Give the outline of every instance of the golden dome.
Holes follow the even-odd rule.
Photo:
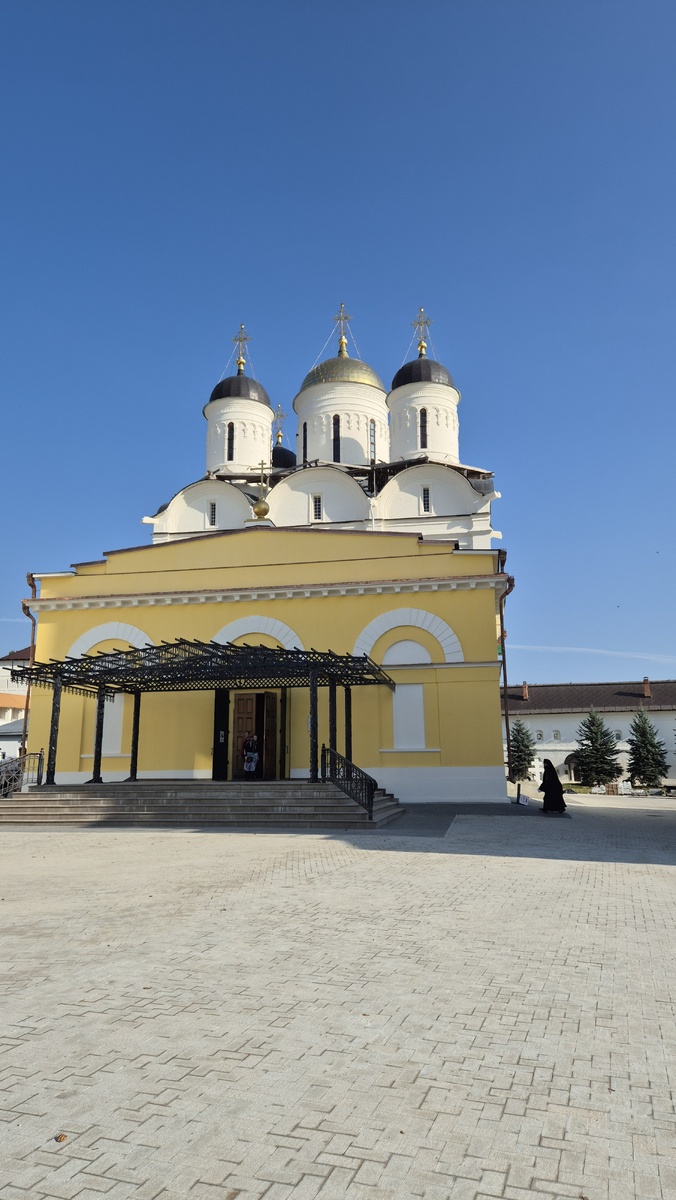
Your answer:
[[[337,382],[366,384],[385,392],[384,385],[374,370],[361,360],[349,358],[346,353],[324,361],[318,364],[307,374],[301,385],[300,392],[315,384]]]
[[[257,519],[263,519],[269,514],[269,505],[261,496],[257,501],[253,506],[253,512]]]

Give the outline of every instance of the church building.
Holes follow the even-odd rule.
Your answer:
[[[26,602],[38,617],[35,664],[63,665],[57,689],[33,688],[29,750],[50,746],[51,781],[72,785],[92,779],[242,779],[246,735],[258,735],[260,778],[271,780],[316,777],[317,741],[330,744],[404,802],[506,799],[501,727],[501,612],[511,582],[505,572],[505,552],[492,547],[491,503],[497,496],[492,472],[460,461],[457,388],[447,368],[427,355],[429,320],[421,309],[415,322],[418,354],[395,373],[389,391],[371,367],[348,352],[349,318],[341,304],[337,322],[338,352],[309,370],[292,402],[298,423],[295,453],[283,444],[281,403],[274,407],[250,368],[245,327],[237,334],[237,372],[217,383],[206,404],[206,469],[203,477],[184,486],[144,522],[152,527],[152,543],[115,551],[61,573],[36,575],[40,594]],[[170,658],[206,662],[198,684],[188,671],[165,692],[157,681],[141,699],[130,672],[153,659],[154,680]],[[247,668],[247,646],[277,651],[275,669]],[[99,697],[85,681],[100,663],[124,662],[124,673],[100,675]],[[227,688],[219,683],[218,664],[229,661]],[[346,699],[336,704],[336,681]]]

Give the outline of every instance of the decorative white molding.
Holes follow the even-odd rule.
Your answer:
[[[446,662],[464,662],[464,656],[459,640],[450,626],[439,617],[425,610],[409,608],[399,608],[379,615],[366,626],[356,641],[353,652],[354,655],[370,654],[375,643],[383,634],[402,627],[411,626],[423,629],[435,637],[443,650]]]
[[[503,590],[507,579],[506,575],[481,575],[438,579],[402,580],[384,580],[377,583],[358,583],[354,582],[292,586],[286,585],[256,589],[209,589],[187,592],[149,592],[132,594],[75,596],[29,600],[33,611],[47,611],[141,607],[160,605],[186,605],[190,604],[251,602],[263,600],[312,598],[318,596],[326,597],[351,595],[429,593],[459,590],[488,589]],[[134,629],[133,626],[111,623],[116,632],[112,636],[128,636],[119,632],[123,629]]]
[[[381,666],[418,666],[431,664],[432,659],[427,649],[418,642],[406,639],[396,642],[387,649],[383,656]]]
[[[287,625],[276,619],[252,615],[240,618],[223,627],[212,640],[222,644],[234,641],[236,638],[250,634],[265,634],[279,641],[286,650],[304,649],[303,645],[297,634]]]
[[[67,653],[66,657],[79,657],[85,654],[95,646],[104,641],[120,639],[125,641],[137,648],[142,649],[153,643],[151,638],[135,626],[119,622],[110,622],[96,626],[80,635],[73,644]],[[86,605],[77,605],[83,607]]]

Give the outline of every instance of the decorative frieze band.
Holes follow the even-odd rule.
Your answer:
[[[32,599],[27,601],[33,611],[45,611],[122,608],[215,603],[230,603],[345,596],[413,594],[468,590],[502,589],[506,582],[506,575],[469,576],[441,579],[427,579],[415,581],[381,581],[377,583],[339,583],[327,585],[288,586],[242,589],[209,589],[179,592],[154,592],[130,594]]]

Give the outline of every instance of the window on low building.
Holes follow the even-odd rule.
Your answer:
[[[312,503],[313,521],[321,521],[323,517],[322,495],[312,495]]]
[[[561,734],[559,730],[555,729],[554,731],[553,729],[553,739],[556,740],[561,740]]]
[[[536,740],[539,741],[543,740],[543,731],[541,730],[536,730]]]
[[[209,525],[215,527],[217,523],[216,516],[216,502],[210,502],[209,507],[209,511],[208,515]]]
[[[614,732],[614,735],[617,742],[621,741],[622,739],[622,734],[621,730],[616,729]]]

